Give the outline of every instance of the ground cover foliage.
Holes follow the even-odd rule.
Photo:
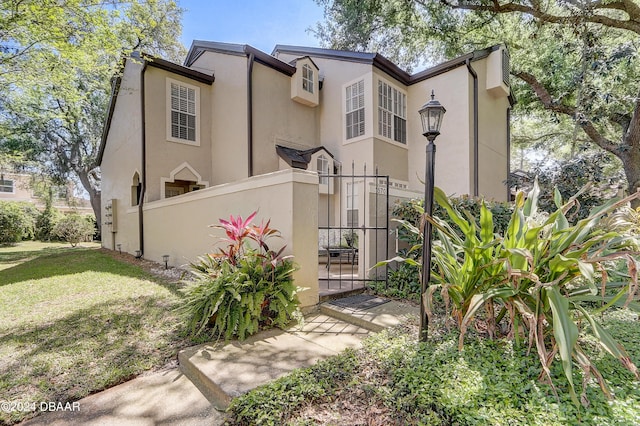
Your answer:
[[[64,243],[50,244],[24,241],[16,246],[0,248],[0,400],[22,402],[46,401],[69,402],[128,380],[146,371],[172,363],[179,348],[190,344],[183,337],[183,328],[173,310],[179,298],[176,286],[153,276],[141,267],[142,262],[123,255],[93,248],[81,247],[71,248]],[[0,424],[12,424],[34,414],[30,412],[0,412]]]
[[[636,299],[638,289],[637,270],[638,236],[622,229],[616,220],[607,227],[599,226],[605,216],[612,215],[638,194],[621,200],[613,199],[590,211],[586,218],[570,223],[567,216],[576,207],[578,194],[565,201],[557,189],[553,198],[557,210],[548,215],[538,211],[539,188],[536,182],[528,195],[518,192],[510,219],[502,234],[497,233],[491,210],[482,202],[478,217],[456,208],[438,187],[435,191],[435,199],[455,226],[442,219],[426,217],[434,226],[436,238],[433,250],[433,271],[432,280],[424,297],[427,315],[431,315],[435,292],[440,293],[452,323],[459,331],[459,350],[463,350],[465,334],[472,327],[485,329],[489,338],[504,337],[517,343],[526,342],[530,350],[537,353],[541,367],[540,378],[548,381],[556,393],[550,369],[556,363],[560,363],[570,386],[568,391],[574,403],[578,404],[572,370],[576,366],[584,372],[583,381],[596,380],[605,395],[611,394],[602,375],[585,351],[585,343],[577,338],[588,329],[592,339],[638,378],[638,370],[626,352],[598,322],[597,315],[614,306],[628,306],[638,310]],[[401,225],[413,236],[416,243],[408,252],[422,253],[421,229],[410,222],[400,220]],[[379,265],[394,262],[403,262],[419,268],[421,264],[414,256],[396,257]],[[579,401],[587,406],[586,385]]]
[[[526,346],[518,346],[506,340],[487,340],[474,333],[467,339],[464,350],[460,352],[457,347],[458,333],[447,332],[441,321],[427,343],[418,343],[416,324],[382,332],[365,339],[362,350],[350,350],[307,369],[302,369],[233,400],[228,413],[228,425],[328,425],[333,424],[368,425],[405,425],[416,424],[439,425],[578,425],[582,424],[621,425],[640,424],[640,390],[631,373],[594,343],[588,345],[587,351],[599,370],[604,372],[615,399],[609,401],[592,380],[586,383],[586,392],[590,402],[588,406],[576,406],[567,392],[560,392],[556,398],[550,386],[538,380],[540,368],[535,355],[528,353]],[[602,316],[603,325],[615,338],[624,343],[634,362],[640,361],[640,345],[635,336],[640,332],[640,323],[636,314],[624,309],[617,309]],[[569,384],[560,367],[555,365],[551,371],[557,389],[569,389]],[[574,382],[582,384],[582,372],[573,370]]]

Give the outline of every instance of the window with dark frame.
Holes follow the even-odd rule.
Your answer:
[[[1,179],[0,182],[0,192],[3,193],[13,193],[14,191],[14,182],[13,180],[5,179]]]

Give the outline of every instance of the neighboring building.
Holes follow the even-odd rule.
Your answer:
[[[32,188],[32,176],[28,174],[12,173],[0,173],[0,201],[20,201],[33,203],[39,208],[45,207],[45,199]],[[74,196],[74,186],[71,182],[67,185],[53,188],[53,206],[60,211],[65,213],[74,211],[86,214],[94,214],[88,200],[80,198]]]
[[[157,58],[125,60],[122,76],[114,80],[112,98],[99,156],[102,171],[103,247],[134,253],[139,250],[147,259],[160,260],[163,254],[170,254],[172,264],[184,264],[210,249],[215,240],[207,239],[205,226],[231,214],[245,216],[256,210],[282,231],[290,250],[302,267],[296,278],[303,285],[317,289],[318,226],[341,223],[358,228],[371,219],[361,211],[377,188],[365,186],[362,180],[340,183],[330,177],[316,174],[373,173],[390,176],[390,191],[394,200],[419,196],[423,191],[426,144],[418,112],[432,91],[447,110],[440,135],[437,139],[436,184],[450,194],[472,194],[500,200],[508,199],[509,129],[510,96],[508,51],[500,45],[471,53],[415,74],[408,74],[379,54],[277,45],[271,55],[247,45],[194,41],[183,67]],[[378,259],[365,259],[360,269],[363,274]],[[308,305],[317,302],[317,295],[302,301]]]

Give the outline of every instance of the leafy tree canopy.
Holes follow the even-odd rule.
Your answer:
[[[96,2],[92,0],[0,0],[0,155],[22,152],[24,160],[31,160],[29,167],[32,171],[40,171],[60,181],[70,178],[77,178],[89,194],[98,223],[100,223],[100,175],[95,161],[111,89],[110,80],[120,69],[122,56],[136,50],[177,61],[184,55],[185,49],[180,43],[182,9],[172,0],[116,0]]]

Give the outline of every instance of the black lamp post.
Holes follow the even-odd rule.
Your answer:
[[[436,147],[434,143],[435,138],[440,134],[440,128],[444,114],[446,110],[435,98],[433,89],[431,95],[431,100],[422,107],[419,111],[422,123],[423,135],[427,138],[428,142],[426,149],[425,192],[424,208],[425,212],[425,217],[431,217],[433,210],[434,176],[435,155]],[[422,273],[421,280],[420,328],[419,341],[427,341],[428,331],[428,319],[425,305],[427,288],[430,280],[432,244],[432,224],[425,219],[423,227]]]

